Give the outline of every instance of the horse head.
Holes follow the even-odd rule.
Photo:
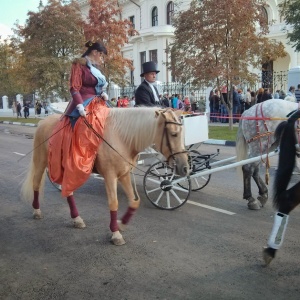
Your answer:
[[[156,116],[158,119],[158,125],[155,140],[156,149],[162,153],[166,158],[169,165],[175,169],[176,174],[183,176],[187,176],[189,172],[188,155],[186,149],[185,151],[182,123],[180,117],[183,111],[175,111],[171,109],[165,109],[156,111]]]

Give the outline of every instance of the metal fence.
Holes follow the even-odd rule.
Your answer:
[[[257,82],[251,84],[241,80],[237,86],[245,91],[249,88],[253,91],[257,91],[261,87],[270,89],[273,94],[277,90],[281,90],[286,93],[288,90],[288,71],[280,71],[276,72],[272,71],[264,71],[259,73]],[[158,82],[157,87],[160,94],[162,94],[166,92],[170,95],[175,94],[182,94],[182,96],[190,95],[193,91],[197,99],[199,100],[207,97],[207,87],[199,86],[194,86],[189,82],[185,84],[178,82],[174,82],[166,83]],[[138,86],[132,85],[131,86],[121,87],[117,89],[117,93],[120,97],[126,95],[130,97],[134,96],[135,91]]]

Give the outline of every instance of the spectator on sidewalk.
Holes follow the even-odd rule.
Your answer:
[[[297,89],[295,91],[295,97],[298,104],[300,101],[300,84],[298,84]]]
[[[22,107],[19,101],[17,103],[17,118],[22,117],[22,112],[21,114]]]

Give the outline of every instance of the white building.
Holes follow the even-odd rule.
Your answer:
[[[131,83],[135,85],[139,85],[141,81],[140,77],[141,69],[141,64],[146,61],[152,60],[157,62],[160,72],[158,75],[158,81],[166,83],[172,82],[171,72],[167,69],[168,57],[166,53],[167,45],[172,42],[174,29],[171,16],[174,11],[184,10],[189,7],[190,0],[119,0],[119,3],[122,8],[122,18],[126,18],[131,20],[139,34],[138,36],[131,37],[129,43],[123,47],[123,56],[132,60],[135,70],[130,74],[128,74],[128,78]],[[266,0],[267,5],[263,9],[269,21],[274,21],[274,24],[270,25],[269,39],[274,39],[283,43],[288,54],[286,57],[278,59],[264,68],[270,71],[278,72],[283,71],[285,72],[290,69],[300,65],[300,56],[287,42],[286,35],[291,28],[284,23],[280,18],[277,5],[283,0]],[[78,0],[84,15],[88,14],[88,0]]]

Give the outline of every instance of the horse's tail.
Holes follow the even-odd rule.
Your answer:
[[[37,167],[35,163],[39,158],[35,150],[34,149],[33,154],[27,172],[26,176],[23,181],[22,184],[20,193],[21,199],[29,202],[33,201],[34,194],[34,190],[38,190],[34,186],[34,177],[36,174]],[[39,197],[41,200],[44,192],[45,175],[45,172],[44,172],[41,178],[41,180],[38,188],[39,192]],[[36,143],[34,141],[34,148]]]
[[[280,137],[280,147],[278,167],[275,177],[273,191],[274,189],[274,196],[273,201],[274,207],[278,209],[281,199],[280,195],[286,190],[291,178],[293,170],[295,166],[296,147],[295,146],[297,142],[295,134],[295,123],[300,115],[300,111],[296,111],[289,119],[287,122],[282,122],[277,128],[275,132],[275,136],[276,138]]]
[[[248,146],[245,138],[243,133],[242,124],[242,120],[239,124],[238,130],[236,138],[236,157],[237,155],[236,161],[241,161],[247,158],[248,156]],[[242,176],[242,167],[238,165],[237,170],[239,175]]]

